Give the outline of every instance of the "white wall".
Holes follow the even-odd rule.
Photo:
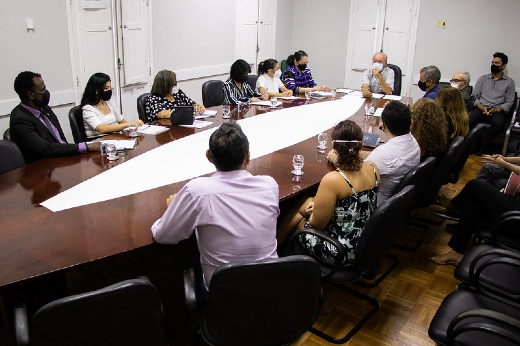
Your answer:
[[[325,1],[305,0],[296,0],[294,4],[292,43],[291,53],[301,49],[309,55],[309,67],[317,84],[322,85],[328,85],[332,87],[343,87],[345,75],[350,8],[350,0],[329,0]]]
[[[277,7],[276,29],[275,38],[275,56],[274,58],[280,62],[286,59],[289,55],[294,53],[292,46],[293,28],[294,0],[277,0]]]
[[[441,81],[449,81],[455,72],[462,71],[469,71],[471,75],[471,85],[475,83],[480,75],[490,73],[490,67],[493,53],[497,51],[503,52],[508,56],[509,62],[505,72],[516,81],[517,90],[520,90],[520,42],[518,36],[520,32],[520,22],[518,18],[520,11],[520,0],[496,0],[492,1],[484,0],[422,0],[421,5],[414,66],[414,83],[418,81],[419,71],[423,66],[436,65],[441,71]],[[411,89],[411,95],[415,101],[424,94],[415,84]],[[436,29],[437,19],[447,19],[447,29]]]

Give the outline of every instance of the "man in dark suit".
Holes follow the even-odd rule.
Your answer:
[[[41,75],[33,72],[24,71],[17,76],[14,82],[14,88],[20,98],[21,103],[12,110],[10,118],[10,124],[11,140],[15,142],[22,152],[26,163],[30,163],[43,158],[50,157],[57,157],[73,155],[99,150],[99,143],[90,143],[68,144],[58,119],[49,106],[50,94],[46,87]]]

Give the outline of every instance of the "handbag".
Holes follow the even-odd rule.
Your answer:
[[[193,124],[194,118],[194,106],[178,106],[174,108],[173,108],[170,113],[170,120],[172,125],[189,125]]]
[[[519,190],[520,186],[520,176],[513,172],[512,172],[509,178],[505,188],[504,187],[503,193],[512,197],[514,197]]]

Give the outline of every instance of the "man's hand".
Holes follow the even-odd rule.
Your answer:
[[[166,202],[167,206],[168,208],[172,202],[177,195],[177,193],[174,194],[169,196]]]
[[[372,96],[372,92],[370,90],[367,90],[363,91],[363,97],[367,98],[371,98]]]
[[[379,79],[382,77],[382,76],[380,72],[377,68],[373,68],[372,71],[372,75]]]
[[[88,151],[95,152],[100,150],[100,142],[90,142],[92,143],[87,143],[87,147]]]

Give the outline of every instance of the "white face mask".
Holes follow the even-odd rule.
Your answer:
[[[451,82],[451,86],[458,89],[459,85],[460,84],[452,83]]]
[[[377,69],[381,72],[383,69],[383,64],[379,63],[373,63],[372,68],[376,68]]]
[[[172,95],[178,93],[179,89],[177,85],[175,85],[172,89]]]
[[[280,69],[278,70],[274,73],[274,78],[280,78],[282,74]]]

